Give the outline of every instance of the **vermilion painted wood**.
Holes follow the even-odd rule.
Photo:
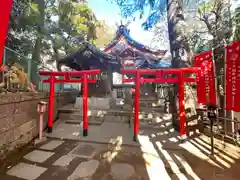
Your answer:
[[[1,0],[0,3],[0,23],[1,21],[0,30],[0,68],[2,65],[2,60],[4,51],[4,47],[7,36],[8,26],[9,19],[12,7],[12,0]]]
[[[49,75],[56,76],[68,76],[66,77],[73,76],[80,76],[85,74],[92,75],[96,75],[100,74],[100,70],[98,69],[94,70],[90,70],[76,71],[66,72],[62,72],[46,71],[40,71],[39,74],[42,75],[47,75],[51,76]]]
[[[98,75],[100,74],[100,70],[87,70],[85,71],[63,72],[61,72],[40,71],[39,74],[45,76],[50,76],[48,80],[43,80],[44,83],[49,83],[50,85],[49,98],[49,102],[48,121],[48,132],[50,133],[52,132],[52,128],[54,116],[54,89],[55,83],[82,83],[83,85],[83,136],[87,136],[88,134],[88,83],[95,83],[98,81],[95,79],[88,79],[88,75]],[[72,79],[70,78],[75,76],[82,76],[82,78],[78,79]],[[55,75],[56,76],[62,76],[65,78],[63,79],[56,79]]]
[[[48,132],[50,133],[52,132],[52,128],[54,117],[54,100],[55,84],[55,78],[54,76],[50,76],[49,80],[50,82],[49,98],[49,103],[48,118]]]
[[[165,74],[170,74],[182,72],[187,73],[196,73],[201,68],[197,67],[194,67],[190,68],[182,68],[178,69],[180,68],[170,69],[126,69],[122,68],[121,71],[124,74],[135,74],[137,71],[141,73],[139,74],[145,74],[149,75],[152,74],[156,74],[157,72],[161,72]]]
[[[58,83],[83,83],[84,80],[82,79],[57,79],[53,82]],[[98,81],[95,79],[88,79],[88,83],[95,83]],[[43,80],[44,83],[50,83],[50,82],[49,78],[48,80]]]
[[[195,67],[191,68],[171,69],[121,69],[122,75],[122,82],[124,83],[135,82],[135,101],[134,108],[135,106],[134,117],[134,140],[138,139],[137,138],[138,133],[139,129],[139,113],[140,91],[140,84],[143,83],[178,83],[179,99],[180,122],[180,134],[181,136],[186,135],[186,119],[184,103],[184,82],[196,82],[197,79],[195,78],[184,77],[186,74],[199,73],[200,69],[201,68]],[[156,78],[145,78],[140,76],[143,75],[156,75]],[[135,78],[124,78],[124,75],[135,75]],[[164,75],[175,75],[175,77],[164,77]]]
[[[136,74],[135,89],[135,96],[134,111],[134,133],[133,140],[136,141],[137,141],[137,138],[139,130],[139,108],[140,104],[139,106],[140,102],[140,74],[137,70]]]
[[[88,76],[89,75],[85,74],[83,76],[83,136],[87,136],[88,132]]]

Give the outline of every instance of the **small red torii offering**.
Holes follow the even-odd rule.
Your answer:
[[[45,76],[50,76],[48,80],[43,80],[44,83],[48,83],[50,84],[49,101],[48,120],[48,133],[52,133],[52,127],[54,116],[54,112],[53,114],[54,108],[54,93],[55,89],[54,87],[55,83],[82,83],[83,85],[83,136],[87,136],[88,134],[88,83],[95,83],[98,81],[95,79],[90,79],[89,80],[88,75],[97,75],[101,74],[99,69],[95,70],[78,71],[66,72],[58,72],[44,71],[40,71],[39,74]],[[62,76],[65,78],[63,79],[56,79],[56,76]],[[77,79],[71,79],[71,77],[80,77],[78,76],[82,76],[81,78]]]
[[[179,99],[179,104],[180,126],[180,135],[182,136],[186,135],[186,120],[184,102],[184,82],[196,82],[196,78],[188,77],[184,77],[187,75],[194,73],[199,73],[200,69],[199,67],[195,67],[191,68],[171,69],[121,69],[122,75],[122,82],[124,83],[131,82],[135,82],[135,92],[134,113],[134,133],[133,140],[137,142],[137,137],[139,129],[139,114],[140,92],[140,84],[143,83],[178,83]],[[155,78],[144,78],[140,76],[143,75],[155,75]],[[135,75],[135,78],[130,78],[126,79],[125,80],[124,75]],[[163,77],[166,75],[175,75],[175,77]]]

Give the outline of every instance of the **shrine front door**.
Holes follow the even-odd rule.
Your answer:
[[[143,96],[148,96],[153,97],[151,96],[156,96],[155,89],[153,85],[154,84],[148,83],[144,83],[146,84],[141,84],[140,91],[140,95]]]

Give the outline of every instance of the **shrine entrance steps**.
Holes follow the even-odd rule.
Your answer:
[[[131,106],[130,105],[126,105],[120,106],[119,104],[119,107],[115,106],[114,108],[106,109],[89,109],[88,114],[89,114],[88,119],[89,125],[100,125],[104,122],[121,123],[125,124],[129,124],[129,126],[132,126],[133,121],[134,117],[134,112]],[[147,104],[147,102],[143,102],[143,104],[140,108],[139,119],[140,117],[140,128],[143,127],[153,128],[157,127],[160,122],[164,119],[168,118],[169,116],[164,113],[163,109],[164,108],[160,106],[156,107],[151,107],[150,103]],[[83,114],[79,109],[80,108],[75,108],[73,104],[68,104],[70,105],[65,106],[58,111],[59,119],[61,122],[65,122],[67,124],[79,125],[82,122]],[[170,123],[171,119],[169,119]]]
[[[95,142],[109,143],[112,138],[122,137],[123,141],[123,144],[130,145],[138,145],[138,143],[133,141],[133,128],[134,114],[133,105],[117,105],[113,107],[110,104],[110,107],[105,109],[97,109],[90,106],[88,112],[89,135],[86,137],[82,137],[82,123],[83,115],[82,111],[80,107],[76,107],[75,104],[68,104],[58,110],[58,121],[54,124],[53,131],[51,134],[46,133],[46,137],[69,139],[88,141]],[[157,133],[166,131],[171,128],[172,121],[170,115],[165,114],[163,110],[163,106],[156,106],[157,102],[153,104],[153,101],[157,99],[148,97],[146,98],[142,98],[139,115],[140,125],[139,134],[149,132],[153,132]],[[174,132],[175,135],[178,136],[178,132]]]

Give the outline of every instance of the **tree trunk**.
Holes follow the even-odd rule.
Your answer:
[[[38,72],[38,65],[40,64],[41,60],[41,55],[40,57],[41,53],[42,41],[42,36],[39,35],[36,40],[35,42],[35,46],[34,46],[32,58],[31,73],[31,82],[35,85],[37,85],[40,79],[39,80],[39,76],[37,72]]]
[[[38,9],[40,13],[40,19],[38,23],[37,30],[37,37],[34,48],[32,57],[32,61],[36,62],[34,63],[32,63],[31,73],[31,77],[32,83],[36,85],[37,86],[39,81],[39,77],[38,74],[36,74],[38,68],[36,67],[40,64],[41,60],[41,54],[42,42],[44,31],[44,27],[45,9],[45,1],[43,0],[36,0],[36,2],[38,5]]]
[[[178,68],[189,67],[190,65],[190,57],[189,59],[190,48],[187,39],[186,34],[188,34],[184,32],[184,25],[183,4],[183,0],[167,0],[167,8],[168,28],[170,44],[170,48],[172,56],[172,63],[171,63],[173,68]],[[172,110],[173,118],[172,122],[175,129],[179,130],[179,111],[178,109],[179,105],[179,101],[177,97],[178,92],[178,88],[176,84],[170,93],[170,101],[172,106]],[[192,91],[192,88],[185,88],[185,109],[188,108],[192,110],[187,115],[187,117],[196,114],[195,107],[195,102]]]

